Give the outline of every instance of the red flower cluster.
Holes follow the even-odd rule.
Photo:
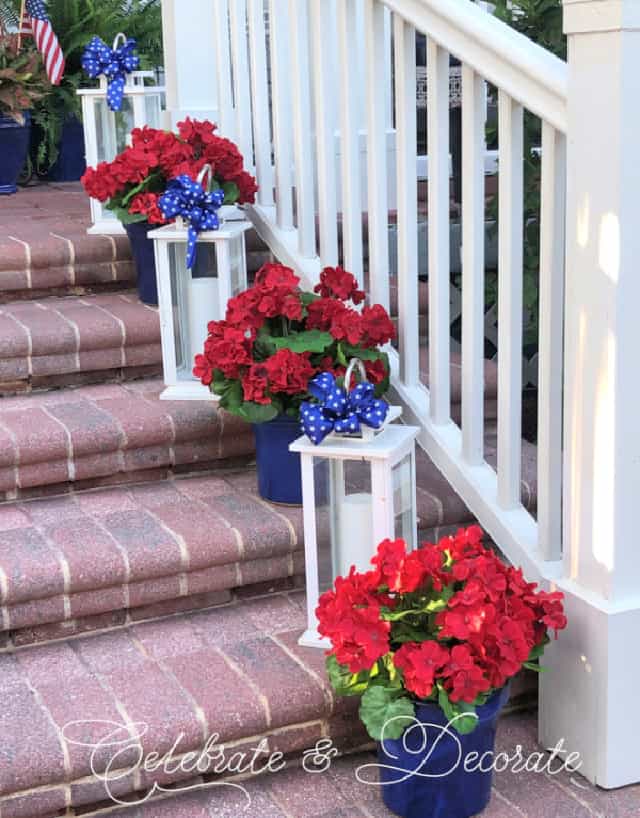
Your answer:
[[[362,348],[367,376],[372,383],[383,388],[388,376],[388,366],[384,353],[374,357],[363,352],[386,342],[394,337],[395,329],[385,310],[381,306],[365,307],[360,311],[347,305],[346,301],[361,301],[363,296],[353,275],[340,268],[327,268],[322,272],[318,295],[302,292],[299,287],[300,280],[289,267],[279,264],[266,264],[257,272],[253,286],[228,301],[225,320],[211,322],[203,354],[196,356],[193,372],[207,387],[214,383],[223,407],[236,412],[239,390],[245,405],[240,413],[246,417],[247,402],[263,406],[276,402],[281,410],[294,409],[307,397],[308,381],[319,371],[331,371],[338,377],[344,376],[345,353],[337,346],[344,341],[356,348],[347,350],[350,357]],[[320,330],[329,334],[323,349],[317,348],[313,342],[307,350],[300,341],[308,330]]]
[[[548,629],[559,630],[566,626],[561,593],[538,591],[535,583],[525,582],[521,570],[505,565],[492,550],[482,544],[482,530],[474,525],[434,544],[426,544],[408,554],[403,540],[383,541],[372,560],[373,570],[359,575],[353,567],[348,577],[336,580],[335,589],[322,595],[318,608],[319,632],[332,640],[332,654],[353,673],[373,669],[379,659],[390,654],[396,668],[403,674],[404,687],[422,699],[436,695],[436,688],[444,690],[451,702],[473,702],[489,690],[501,688],[526,662],[535,648],[545,645]],[[424,638],[415,639],[419,631]]]
[[[243,158],[235,144],[215,134],[216,126],[208,121],[199,122],[189,118],[178,124],[179,134],[147,127],[132,130],[131,144],[110,163],[102,162],[95,168],[88,168],[82,179],[85,190],[92,197],[133,214],[145,215],[150,223],[165,223],[156,201],[170,179],[185,173],[195,180],[203,166],[208,163],[218,184],[233,183],[238,187],[238,203],[254,203],[257,187],[254,178],[243,169]],[[132,196],[133,189],[141,185],[141,189]]]

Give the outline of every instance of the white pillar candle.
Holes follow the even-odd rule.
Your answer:
[[[338,521],[337,530],[337,541],[335,545],[335,569],[337,575],[346,576],[350,569],[351,565],[355,565],[357,571],[364,572],[370,569],[370,560],[374,553],[376,545],[373,541],[372,512],[372,495],[368,493],[356,493],[344,497],[340,503],[337,512]]]
[[[209,322],[219,318],[218,303],[218,279],[213,277],[194,278],[189,275],[188,313],[191,354],[187,364],[190,375],[193,359],[196,354],[202,353],[208,333],[207,328]]]

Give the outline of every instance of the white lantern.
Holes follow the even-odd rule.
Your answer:
[[[192,373],[195,354],[202,353],[208,333],[207,326],[210,321],[224,319],[228,300],[247,288],[247,276],[244,233],[252,226],[246,219],[223,222],[219,230],[198,233],[196,261],[190,271],[187,266],[188,225],[178,218],[175,223],[150,231],[148,235],[154,240],[165,389],[160,398],[173,400],[216,399]]]
[[[130,134],[133,129],[147,126],[155,128],[161,128],[162,105],[165,88],[155,84],[155,75],[153,71],[134,71],[127,74],[121,109],[116,112],[109,109],[107,101],[108,80],[103,76],[99,77],[99,87],[78,89],[77,93],[81,97],[86,159],[87,166],[95,167],[99,162],[111,162],[130,143]],[[92,226],[87,231],[91,234],[124,234],[124,229],[116,216],[97,200],[91,199]],[[114,42],[114,51],[121,37],[126,40],[125,34],[118,34]]]
[[[301,454],[308,627],[298,643],[311,647],[327,647],[328,642],[317,634],[316,610],[320,594],[331,587],[336,576],[347,574],[353,564],[358,571],[366,571],[379,543],[386,538],[403,538],[411,550],[417,546],[417,523],[415,477],[415,442],[419,428],[389,423],[400,415],[400,407],[391,407],[387,419],[387,424],[377,432],[365,427],[360,437],[331,434],[316,446],[305,434],[291,444],[290,450]],[[349,371],[344,380],[349,382]]]

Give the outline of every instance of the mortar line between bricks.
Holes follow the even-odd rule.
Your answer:
[[[126,364],[125,348],[127,340],[126,326],[124,322],[102,305],[94,302],[88,302],[85,298],[81,299],[81,303],[95,307],[117,323],[120,329],[121,337],[121,345],[120,350],[121,366],[125,368]]]
[[[494,786],[492,786],[492,791],[496,797],[512,809],[519,815],[523,818],[528,818],[527,814],[517,805],[504,795]]]
[[[325,700],[329,706],[329,716],[332,716],[335,706],[335,699],[330,690],[323,680],[314,670],[310,668],[294,653],[283,643],[278,639],[277,634],[270,634],[269,638],[298,665],[302,668],[311,679],[319,685],[323,693]]]
[[[271,728],[272,720],[272,716],[270,706],[268,699],[262,692],[251,677],[219,647],[215,646],[213,651],[218,653],[225,663],[243,680],[244,680],[254,693],[257,699],[261,704],[264,710],[267,729]],[[202,631],[200,627],[194,624],[194,628],[202,638]]]
[[[213,509],[200,498],[192,496],[185,492],[180,490],[181,480],[174,480],[173,484],[179,494],[187,499],[196,503],[209,515],[215,515],[233,534],[238,547],[238,558],[237,562],[244,562],[246,554],[243,537],[240,531],[234,526],[218,511]]]
[[[251,496],[258,504],[262,506],[278,518],[282,520],[289,532],[292,550],[295,550],[297,544],[297,538],[294,526],[286,515],[283,514],[273,507],[260,497],[256,495]]]
[[[129,633],[129,637],[138,651],[146,658],[154,663],[162,672],[166,676],[173,680],[183,695],[192,705],[196,718],[200,725],[202,730],[202,739],[204,745],[210,734],[210,729],[206,715],[204,711],[195,698],[182,684],[171,669],[167,666],[161,658],[157,658],[149,653],[135,633],[135,628],[132,628]]]
[[[68,266],[71,280],[70,283],[73,287],[76,283],[75,276],[75,247],[71,239],[50,231],[51,236],[60,240],[64,241],[67,245],[69,252],[69,262]]]
[[[123,585],[124,593],[124,602],[128,610],[130,601],[129,586],[131,579],[131,570],[129,558],[125,548],[122,545],[104,524],[98,516],[90,513],[84,512],[90,520],[92,520],[102,532],[106,534],[110,540],[114,543],[118,551],[122,556],[125,569],[125,580]]]
[[[117,272],[116,268],[117,254],[117,246],[114,237],[106,234],[101,237],[108,240],[111,246],[112,254],[111,265],[112,281],[117,281]]]
[[[71,576],[70,567],[66,557],[62,551],[52,542],[41,525],[35,522],[32,517],[33,528],[40,534],[43,539],[45,547],[51,552],[59,563],[63,578],[63,599],[64,621],[71,620],[71,605],[69,597],[71,582]],[[50,595],[54,597],[60,595]]]
[[[13,448],[13,456],[14,490],[5,492],[6,499],[15,499],[17,496],[17,491],[21,488],[19,468],[20,464],[20,452],[16,435],[9,426],[2,422],[2,414],[0,411],[0,429],[6,432],[12,442]],[[15,495],[15,497],[9,497],[9,495]]]
[[[582,806],[588,811],[589,815],[594,816],[594,818],[607,818],[603,813],[594,810],[590,804],[571,789],[565,785],[560,781],[556,781],[549,773],[545,772],[543,777],[547,780],[554,786],[558,787],[563,792]]]
[[[6,316],[25,332],[27,341],[27,372],[29,379],[33,374],[33,344],[31,332],[28,326],[22,323],[19,318],[7,309],[3,307],[2,314]]]
[[[184,537],[175,531],[158,516],[152,509],[145,505],[143,507],[145,512],[156,521],[163,530],[170,535],[178,547],[181,555],[181,565],[183,569],[183,573],[190,572],[190,555]],[[132,494],[128,492],[129,495],[133,498]]]
[[[167,411],[164,416],[168,421],[171,432],[171,438],[168,443],[169,457],[169,468],[172,468],[176,466],[176,462],[174,445],[176,442],[176,428],[174,420],[170,413]],[[137,394],[138,397],[147,404],[151,406],[157,405],[154,401],[146,397],[144,393],[134,393],[127,389],[127,385],[123,383],[123,388],[130,394]],[[156,402],[160,402],[157,398]]]
[[[9,236],[8,238],[20,244],[25,248],[27,281],[28,289],[32,289],[32,261],[30,245],[26,242],[18,238],[13,236]]]
[[[67,479],[72,482],[75,480],[75,474],[74,451],[72,439],[70,431],[62,421],[54,416],[49,410],[44,402],[40,408],[46,415],[61,427],[65,435],[67,442]]]
[[[41,309],[47,311],[47,310],[59,316],[63,321],[67,323],[72,330],[75,341],[75,366],[77,371],[80,371],[80,329],[76,323],[66,315],[50,304],[45,307],[42,303],[37,303],[36,306]]]
[[[107,414],[118,430],[122,443],[116,451],[118,462],[119,472],[125,473],[125,464],[124,453],[128,448],[129,442],[128,437],[124,428],[117,416],[113,414],[103,405],[99,405],[96,398],[94,398],[90,395],[83,395],[83,399],[87,400],[97,409]],[[96,491],[101,490],[97,487]]]
[[[120,714],[123,719],[132,741],[139,743],[139,736],[138,732],[135,728],[135,723],[129,714],[124,704],[120,701],[115,692],[103,676],[99,670],[91,666],[84,658],[75,645],[71,644],[70,647],[82,666],[87,670],[89,674],[95,678],[102,689],[111,699],[114,703],[116,709]],[[139,769],[136,768],[133,773],[134,788],[138,788],[141,782]],[[90,781],[95,780],[97,776],[93,775],[83,777]]]

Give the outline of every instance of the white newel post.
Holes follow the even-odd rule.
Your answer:
[[[166,127],[172,127],[187,116],[218,122],[219,114],[215,37],[217,21],[216,4],[206,0],[162,0],[162,19],[166,85]]]
[[[565,580],[558,584],[565,593],[569,626],[544,657],[551,670],[541,676],[541,740],[550,747],[563,737],[566,749],[582,754],[582,774],[607,789],[640,781],[638,682],[640,675],[640,549],[638,530],[640,510],[640,368],[637,360],[640,349],[640,159],[640,0],[564,0],[565,29],[569,40],[569,97],[564,425],[564,528]]]

